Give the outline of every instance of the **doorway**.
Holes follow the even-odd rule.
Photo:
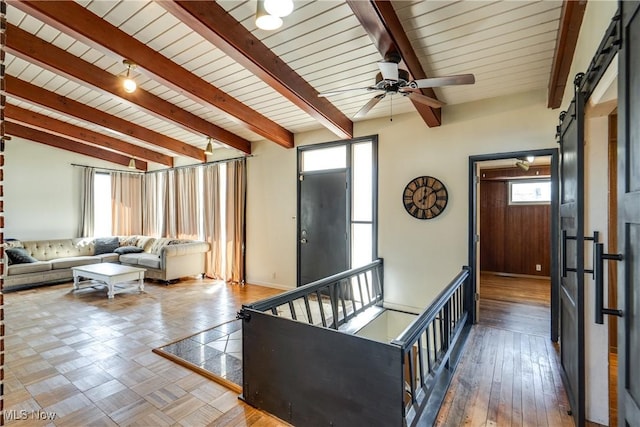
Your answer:
[[[368,264],[377,258],[377,136],[369,136],[355,139],[298,147],[298,198],[297,285],[301,286],[346,270]]]
[[[496,291],[496,286],[513,287],[515,293],[510,298],[517,298],[518,288],[510,285],[510,276],[518,279],[535,280],[535,276],[549,277],[547,284],[542,284],[542,300],[549,298],[550,316],[545,316],[547,335],[553,341],[557,341],[558,333],[558,297],[556,277],[558,254],[557,250],[558,234],[557,230],[558,206],[558,153],[556,149],[544,149],[518,152],[500,153],[469,157],[470,184],[469,201],[469,262],[472,273],[472,289],[474,289],[475,303],[471,305],[472,317],[475,324],[481,321],[482,282],[488,283],[486,295],[500,304],[500,294],[505,295],[500,290]],[[483,233],[482,214],[483,209],[496,208],[504,217],[509,206],[517,207],[518,201],[513,199],[515,189],[513,182],[523,183],[533,181],[532,177],[540,176],[542,169],[548,175],[548,197],[549,219],[542,227],[548,236],[548,246],[544,261],[534,263],[530,266],[533,270],[525,269],[518,273],[514,265],[506,265],[503,256],[501,261],[483,259],[481,247],[484,239],[486,252],[493,244],[496,250],[504,255],[505,245],[496,243],[495,235],[503,244],[505,240],[521,247],[526,247],[527,235],[521,222],[517,232],[508,232],[513,226],[518,227],[518,221],[513,221],[508,225],[503,221],[498,221],[492,226],[485,222]],[[483,191],[493,186],[504,202],[484,197]],[[535,164],[531,157],[536,158],[547,157],[545,169],[531,168]],[[518,257],[526,263],[531,263],[526,251]],[[514,165],[516,169],[531,171],[533,175],[521,174],[513,170]],[[482,186],[482,172],[487,183],[493,182],[498,184]],[[532,191],[534,195],[540,193],[540,189]],[[486,271],[482,274],[483,266]],[[548,293],[544,292],[545,286]]]
[[[551,292],[550,265],[551,175],[550,156],[535,157],[524,157],[494,161],[485,161],[478,164],[479,187],[478,214],[480,243],[479,258],[479,321],[486,326],[549,337],[549,327]]]

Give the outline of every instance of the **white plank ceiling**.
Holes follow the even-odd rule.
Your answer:
[[[468,73],[475,73],[476,85],[434,89],[438,98],[450,105],[532,90],[547,91],[562,5],[562,1],[393,1],[393,6],[425,72],[430,77]],[[366,87],[373,84],[381,56],[346,2],[334,0],[310,1],[295,0],[295,11],[284,19],[283,28],[272,32],[257,29],[254,22],[256,1],[223,0],[217,2],[223,8],[319,92],[348,87]],[[78,2],[90,11],[289,131],[295,133],[323,127],[320,123],[191,29],[155,2],[143,0],[83,0]],[[7,74],[199,148],[206,146],[206,137],[144,112],[116,97],[104,94],[88,85],[75,82],[7,53]],[[124,75],[123,57],[110,56],[90,47],[22,12],[9,5],[7,18],[9,22],[114,75]],[[139,87],[187,111],[250,141],[264,139],[214,108],[202,105],[152,79],[140,68],[133,72]],[[105,129],[8,96],[9,103],[173,156],[171,152]],[[373,95],[363,91],[328,97],[337,108],[350,119]],[[383,99],[364,119],[389,116],[392,106],[394,115],[414,111],[413,104],[401,95]],[[446,106],[443,112],[443,126],[446,126]]]

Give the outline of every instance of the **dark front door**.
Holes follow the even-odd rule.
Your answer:
[[[619,321],[618,342],[619,369],[618,374],[619,426],[632,427],[640,426],[640,323],[640,78],[640,2],[623,1],[619,3],[622,13],[622,47],[619,53],[618,106],[618,232],[618,249],[625,259],[619,263],[618,276],[618,304],[623,310],[623,318]]]
[[[298,286],[312,282],[349,269],[348,206],[347,169],[300,174],[300,181],[298,245]]]
[[[584,406],[585,394],[584,373],[585,369],[584,360],[584,151],[583,147],[584,97],[580,91],[576,89],[574,100],[561,122],[560,133],[560,213],[561,245],[560,292],[560,333],[561,363],[563,370],[563,377],[573,415],[577,426],[583,426],[585,419]]]

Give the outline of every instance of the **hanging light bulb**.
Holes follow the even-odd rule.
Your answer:
[[[208,142],[204,152],[206,155],[210,155],[213,154],[212,138],[210,137],[208,137]]]
[[[279,17],[268,13],[265,8],[265,0],[257,0],[257,8],[255,20],[256,26],[261,29],[266,30],[274,30],[281,27],[283,23],[282,19]]]
[[[264,0],[264,10],[271,15],[278,17],[285,17],[292,13],[294,6],[293,0]]]
[[[136,67],[136,64],[132,61],[125,59],[122,63],[127,66],[127,72],[125,77],[123,81],[123,87],[126,93],[133,93],[137,89],[137,85],[134,79],[130,77],[130,73],[131,69]]]

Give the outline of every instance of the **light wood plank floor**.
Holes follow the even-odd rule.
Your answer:
[[[110,301],[106,297],[106,291],[87,289],[72,293],[70,283],[5,294],[6,352],[5,379],[5,422],[10,425],[102,426],[125,425],[156,426],[280,426],[286,424],[241,402],[236,393],[154,353],[152,349],[235,318],[241,304],[261,299],[282,292],[275,289],[249,285],[243,287],[204,280],[186,280],[169,286],[147,282],[144,295],[136,292],[120,294]],[[32,411],[43,411],[57,414],[54,421],[31,419]],[[17,421],[8,419],[22,416],[20,410],[27,411],[29,419]]]
[[[472,328],[465,350],[439,414],[437,426],[524,426],[528,425],[545,426],[573,426],[573,420],[568,414],[568,401],[561,381],[556,348],[549,338],[549,280],[513,278],[501,276],[483,275],[481,279],[480,322]]]

